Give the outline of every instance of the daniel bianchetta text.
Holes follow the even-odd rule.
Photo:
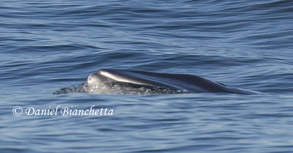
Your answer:
[[[17,106],[13,107],[12,112],[14,116],[111,116],[114,114],[114,110],[113,109],[105,108],[100,108],[93,105],[89,108],[83,109],[76,108],[72,106],[68,107],[61,107],[61,105],[57,105],[59,106],[53,107],[49,106],[48,108],[44,108],[26,107]]]

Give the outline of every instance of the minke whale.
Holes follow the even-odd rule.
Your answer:
[[[111,69],[101,69],[96,72],[92,74],[88,77],[87,82],[76,86],[72,86],[55,91],[53,94],[63,94],[68,93],[81,92],[101,94],[136,94],[141,95],[164,94],[174,94],[197,93],[214,93],[247,94],[256,94],[256,92],[237,88],[233,87],[229,87],[221,83],[214,82],[206,79],[199,76],[187,74],[179,74],[163,73],[149,72],[133,70]]]

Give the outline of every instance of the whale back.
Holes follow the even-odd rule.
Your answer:
[[[250,92],[236,88],[228,87],[226,85],[208,80],[201,77],[195,75],[183,74],[160,73],[130,70],[108,69],[102,69],[93,74],[104,80],[107,79],[108,81],[121,82],[139,85],[153,86],[157,87],[166,88],[174,90],[184,90],[190,93],[208,92],[223,93],[232,93],[245,94],[249,94]]]
[[[183,74],[160,73],[132,70],[110,69],[101,69],[94,73],[89,76],[86,83],[81,84],[76,86],[72,86],[58,90],[53,94],[59,94],[77,92],[82,92],[104,94],[140,94],[144,95],[155,94],[171,94],[194,93],[222,93],[245,94],[256,94],[256,92],[246,90],[227,86],[221,83],[214,82],[201,77],[196,75]]]

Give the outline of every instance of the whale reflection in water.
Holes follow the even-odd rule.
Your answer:
[[[195,75],[183,74],[158,73],[141,71],[131,70],[105,69],[101,69],[94,73],[89,76],[86,83],[83,83],[79,85],[67,87],[54,92],[53,94],[59,94],[79,92],[83,92],[99,94],[136,94],[141,95],[164,94],[173,94],[196,93],[221,93],[244,94],[256,94],[256,92],[246,90],[237,88],[229,87],[223,84],[214,82]]]

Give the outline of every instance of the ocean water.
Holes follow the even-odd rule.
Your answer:
[[[37,0],[18,1],[14,0],[2,0],[0,8],[0,81],[1,86],[0,121],[0,153],[21,152],[106,152],[124,153],[133,152],[200,152],[245,153],[249,152],[266,153],[284,153],[293,151],[293,25],[293,0],[265,0],[253,1],[209,0],[149,1],[128,0],[124,1],[62,0],[41,1]],[[76,93],[57,95],[51,94],[60,88],[85,82],[89,75],[101,68],[125,69],[169,73],[179,73],[196,75],[231,86],[263,93],[258,95],[245,95],[208,93],[156,95],[91,94],[87,93]]]

